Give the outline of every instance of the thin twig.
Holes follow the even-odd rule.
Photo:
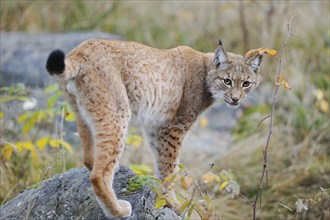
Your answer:
[[[242,197],[252,206],[253,204],[248,198],[241,193],[239,195]]]
[[[60,139],[63,144],[64,137],[63,139],[64,132],[63,130],[64,120],[64,107],[62,107],[61,116],[60,132]],[[66,170],[66,167],[65,152],[64,146],[61,144],[62,146],[62,150],[61,148],[62,152],[63,168],[63,172],[67,171]]]
[[[252,205],[253,209],[253,219],[255,220],[256,218],[256,206],[258,201],[259,195],[260,197],[260,207],[261,205],[261,197],[264,179],[266,175],[266,181],[268,186],[268,176],[267,159],[267,155],[271,137],[272,137],[273,130],[274,118],[275,106],[280,85],[276,84],[276,86],[274,94],[272,103],[272,107],[270,117],[270,122],[269,131],[266,144],[264,149],[263,152],[263,166],[258,188],[254,202]],[[291,17],[288,24],[287,25],[288,30],[288,34],[281,49],[280,57],[279,62],[279,67],[277,75],[280,76],[282,73],[283,63],[283,59],[284,53],[286,49],[288,41],[292,35],[291,25],[292,21],[296,16],[295,17]]]
[[[190,207],[193,200],[194,195],[197,188],[196,186],[193,190],[193,192],[189,201],[189,205],[188,206],[180,216],[184,219],[185,216],[189,210]]]
[[[270,115],[268,115],[262,119],[259,123],[257,127],[258,129],[259,127],[263,121],[270,117]]]

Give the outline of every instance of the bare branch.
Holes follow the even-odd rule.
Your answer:
[[[261,201],[262,191],[264,179],[266,179],[266,184],[268,187],[268,174],[267,159],[267,155],[271,137],[272,137],[274,120],[275,105],[276,103],[278,91],[281,85],[276,84],[275,90],[273,98],[272,105],[271,114],[263,119],[261,121],[258,126],[267,118],[270,117],[270,122],[269,131],[267,139],[266,144],[263,151],[263,167],[259,183],[259,185],[254,202],[252,205],[253,211],[253,219],[256,220],[256,207],[258,200],[259,196],[260,198],[260,208],[261,206]],[[293,36],[292,31],[291,25],[294,18],[298,17],[296,16],[292,17],[291,17],[287,25],[288,31],[288,33],[286,38],[282,46],[279,60],[279,68],[277,73],[278,77],[282,74],[283,64],[283,59],[284,53],[287,47],[287,44],[291,36]]]

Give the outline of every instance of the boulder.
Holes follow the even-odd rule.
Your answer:
[[[89,32],[67,33],[36,34],[26,33],[15,32],[11,33],[0,33],[0,58],[1,56],[0,67],[1,78],[0,80],[1,86],[7,86],[11,84],[21,82],[28,86],[37,86],[42,87],[56,81],[50,77],[46,71],[45,64],[48,56],[51,51],[55,49],[62,49],[65,53],[69,51],[85,40],[92,38],[105,38],[118,40],[123,38],[117,35],[114,35],[102,32]]]
[[[89,171],[85,168],[77,168],[69,170],[65,173],[55,176],[51,179],[43,181],[27,189],[21,193],[15,198],[9,201],[0,208],[0,219],[78,219],[84,219],[88,220],[101,219],[107,219],[99,205],[93,193],[89,179]],[[114,189],[119,199],[123,199],[129,201],[132,206],[132,216],[124,219],[131,220],[166,219],[173,220],[181,218],[170,209],[165,207],[160,209],[154,208],[154,193],[147,185],[138,190],[131,193],[128,189],[128,180],[135,175],[130,169],[122,166],[115,175],[114,184]],[[114,220],[119,218],[110,218]]]

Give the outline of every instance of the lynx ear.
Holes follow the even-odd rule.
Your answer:
[[[226,51],[224,50],[222,46],[220,46],[216,49],[215,54],[214,63],[215,63],[217,68],[220,67],[220,69],[225,69],[227,67],[229,60],[229,58]]]
[[[262,55],[261,54],[257,54],[251,58],[247,60],[247,64],[252,68],[255,73],[258,73],[259,69],[262,59]]]

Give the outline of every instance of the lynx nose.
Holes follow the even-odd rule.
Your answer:
[[[239,100],[239,98],[234,97],[232,98],[231,98],[233,103],[237,103]]]

